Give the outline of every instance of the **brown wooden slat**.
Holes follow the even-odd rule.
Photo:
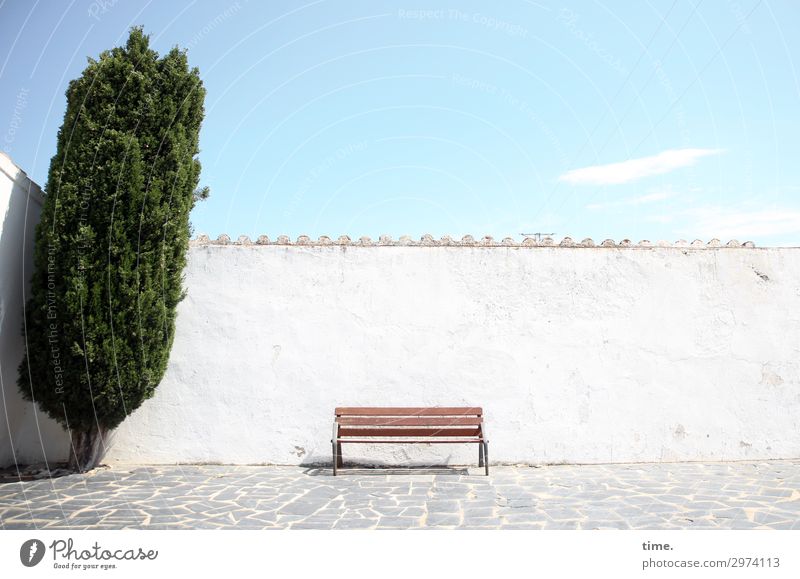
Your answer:
[[[341,416],[336,419],[342,425],[362,425],[385,426],[459,426],[480,425],[482,422],[482,418],[472,417],[384,417],[348,416]]]
[[[342,444],[347,443],[373,443],[378,444],[389,443],[393,444],[414,443],[436,444],[463,443],[480,443],[484,441],[481,439],[467,439],[467,438],[447,440],[434,438],[430,438],[426,439],[379,439],[375,440],[363,439],[344,439],[340,441]]]
[[[464,437],[480,437],[480,428],[432,428],[428,429],[416,428],[360,428],[344,427],[339,430],[339,437],[355,436],[366,437],[372,436],[385,437]]]
[[[355,416],[469,416],[482,415],[482,407],[336,407],[334,413],[338,416],[344,415]]]

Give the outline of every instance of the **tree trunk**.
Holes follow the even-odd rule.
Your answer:
[[[71,441],[70,458],[68,466],[71,470],[83,473],[96,467],[105,454],[108,435],[110,431],[104,427],[93,426],[89,431],[72,431]]]

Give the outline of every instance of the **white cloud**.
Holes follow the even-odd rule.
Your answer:
[[[673,196],[673,194],[669,192],[665,191],[660,191],[646,194],[641,196],[629,199],[629,204],[637,205],[659,201],[667,199]]]
[[[604,185],[628,183],[650,176],[666,173],[682,167],[693,165],[700,158],[721,153],[722,149],[704,149],[689,148],[666,150],[656,155],[637,159],[631,159],[623,162],[593,166],[571,170],[561,175],[557,180],[576,185]]]
[[[593,210],[600,210],[614,207],[631,206],[636,206],[660,201],[676,196],[669,187],[662,187],[664,188],[652,189],[645,194],[639,196],[629,197],[616,201],[604,203],[594,203],[586,205],[586,209]]]
[[[644,220],[649,222],[660,223],[664,224],[673,222],[675,216],[667,214],[657,214],[653,215],[645,216]]]
[[[800,234],[800,211],[796,210],[773,208],[751,211],[741,210],[728,210],[718,207],[707,207],[687,210],[686,214],[695,220],[691,227],[683,230],[684,233],[700,236],[704,238],[735,239],[743,240],[755,238],[760,238],[791,234]]]

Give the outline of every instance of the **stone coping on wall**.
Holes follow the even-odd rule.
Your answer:
[[[755,244],[751,241],[742,242],[731,240],[725,243],[716,238],[707,242],[697,239],[691,242],[680,240],[674,242],[641,240],[635,243],[627,239],[617,242],[609,238],[599,243],[588,237],[578,242],[569,237],[565,237],[559,242],[550,237],[539,239],[532,237],[524,237],[521,241],[507,236],[499,241],[490,236],[479,238],[467,235],[458,240],[445,235],[439,239],[427,234],[416,240],[408,236],[402,236],[396,240],[387,235],[381,235],[376,241],[365,235],[357,239],[344,235],[334,239],[327,236],[322,236],[315,240],[304,234],[293,240],[283,234],[273,240],[264,234],[254,240],[244,234],[233,241],[229,235],[223,234],[213,241],[207,235],[201,234],[189,242],[193,246],[225,245],[238,246],[326,246],[384,247],[389,246],[442,247],[555,247],[578,248],[651,248],[655,247],[693,249],[742,248],[754,248]]]

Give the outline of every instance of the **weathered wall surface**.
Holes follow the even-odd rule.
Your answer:
[[[21,332],[23,322],[22,315],[33,267],[33,247],[35,228],[41,213],[43,200],[40,188],[4,154],[0,152],[0,466],[18,463],[36,463],[48,460],[60,460],[66,456],[68,443],[60,426],[38,410],[34,404],[23,399],[17,387],[18,366],[23,358],[24,340]]]
[[[192,246],[187,274],[188,297],[180,305],[177,334],[167,375],[156,393],[118,429],[107,461],[163,463],[206,461],[232,463],[308,463],[329,461],[332,411],[336,405],[483,405],[487,416],[493,461],[520,463],[709,460],[800,457],[800,249],[705,248],[683,247],[626,248],[279,245],[200,245]],[[397,461],[475,463],[477,450],[455,446],[366,448],[352,444],[344,456],[371,462]]]

